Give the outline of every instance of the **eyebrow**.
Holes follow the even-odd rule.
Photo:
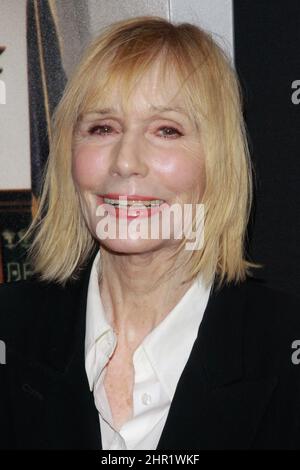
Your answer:
[[[168,112],[173,111],[182,113],[186,115],[188,115],[186,111],[183,107],[179,106],[174,107],[158,106],[151,105],[149,109],[151,110],[149,111]],[[99,108],[91,111],[87,114],[98,114],[102,115],[109,114],[115,114],[118,112],[116,108],[110,107],[106,107],[108,108]]]

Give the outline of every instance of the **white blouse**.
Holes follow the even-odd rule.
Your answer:
[[[134,353],[133,360],[135,376],[133,394],[133,418],[126,422],[119,431],[114,428],[109,404],[103,383],[106,371],[106,365],[115,348],[117,339],[112,327],[107,321],[100,295],[98,280],[98,274],[101,260],[99,251],[94,261],[91,272],[88,289],[86,316],[85,359],[85,366],[90,388],[94,395],[95,404],[99,414],[100,426],[103,450],[152,450],[156,449],[164,427],[177,384],[190,355],[210,294],[212,283],[206,289],[199,276],[172,310],[144,339]]]

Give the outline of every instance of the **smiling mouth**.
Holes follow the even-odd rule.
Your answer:
[[[150,200],[133,200],[115,199],[107,198],[103,197],[103,201],[105,204],[109,204],[116,208],[124,209],[129,208],[133,208],[137,209],[142,208],[151,208],[158,207],[164,203],[166,201],[158,199]]]
[[[115,198],[111,197],[107,197],[99,195],[98,197],[102,203],[111,205],[115,208],[124,209],[129,208],[138,209],[142,209],[146,208],[148,209],[155,208],[159,207],[167,201],[158,198],[154,199],[139,199],[138,196],[135,200],[131,195],[129,199],[127,196],[122,196]]]

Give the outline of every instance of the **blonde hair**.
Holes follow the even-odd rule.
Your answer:
[[[221,285],[223,281],[244,281],[251,268],[261,267],[245,259],[246,230],[252,203],[253,192],[252,169],[242,111],[242,97],[239,81],[229,59],[208,33],[189,23],[173,24],[163,18],[146,16],[123,20],[107,27],[89,45],[76,69],[52,118],[52,135],[50,143],[50,150],[39,207],[27,234],[33,235],[29,256],[35,271],[42,279],[62,283],[77,277],[80,270],[90,258],[99,243],[92,235],[85,222],[80,206],[79,198],[71,176],[72,149],[76,125],[82,114],[94,108],[114,86],[120,86],[124,97],[129,95],[129,90],[149,69],[156,59],[165,54],[162,63],[163,73],[173,67],[182,84],[181,88],[189,113],[200,126],[205,156],[205,168],[206,186],[202,201],[205,207],[205,233],[203,249],[192,252],[189,261],[190,280],[200,273],[206,282],[217,276]],[[185,243],[184,238],[177,251],[181,251]]]

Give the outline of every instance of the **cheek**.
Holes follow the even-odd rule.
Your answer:
[[[102,178],[105,174],[105,158],[99,149],[96,149],[91,146],[82,145],[75,148],[73,153],[72,164],[72,174],[74,181],[78,186],[82,188],[86,188],[93,187],[97,183],[98,185]]]
[[[185,154],[175,152],[170,155],[166,155],[162,158],[155,161],[153,165],[157,174],[159,174],[161,179],[163,179],[165,185],[171,190],[176,193],[179,193],[187,191],[200,184],[202,188],[205,184],[205,170],[204,159],[202,155],[195,157]]]

